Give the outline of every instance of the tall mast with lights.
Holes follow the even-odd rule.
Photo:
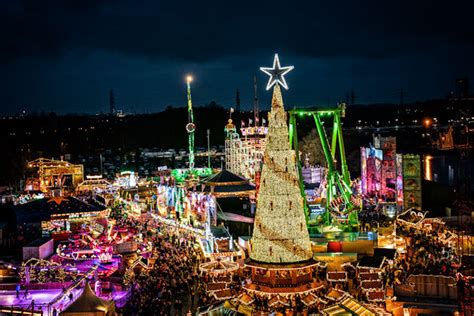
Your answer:
[[[193,79],[193,77],[189,75],[186,77],[187,87],[187,92],[188,114],[188,123],[186,126],[186,130],[188,134],[188,139],[189,161],[189,169],[192,170],[194,169],[194,148],[195,150],[194,143],[194,134],[196,126],[195,126],[194,122],[192,102],[191,93],[191,85],[190,85]]]
[[[253,106],[254,118],[254,122],[255,126],[257,126],[259,122],[259,101],[257,91],[257,78],[255,74],[254,79],[254,99]]]

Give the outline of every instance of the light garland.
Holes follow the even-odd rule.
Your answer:
[[[348,281],[347,272],[343,271],[330,271],[328,272],[327,273],[326,278],[328,281],[335,282],[346,282]]]
[[[245,291],[250,292],[257,293],[268,298],[273,297],[276,295],[282,296],[286,298],[289,298],[296,297],[296,295],[308,294],[313,293],[318,291],[324,287],[325,286],[321,285],[320,286],[306,290],[302,290],[297,292],[277,292],[279,293],[268,292],[256,289],[245,287]]]

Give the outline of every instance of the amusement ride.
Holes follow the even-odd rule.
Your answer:
[[[326,227],[333,227],[337,224],[341,224],[345,227],[344,230],[357,231],[358,220],[357,213],[361,206],[361,204],[352,189],[352,183],[348,169],[343,138],[341,120],[345,115],[345,104],[341,103],[336,108],[330,109],[296,109],[288,111],[289,115],[289,133],[290,143],[293,149],[298,152],[298,138],[295,118],[309,116],[314,119],[316,129],[319,136],[327,166],[327,170],[326,179],[321,182],[322,190],[322,203],[325,209],[323,217],[323,225]],[[324,127],[324,122],[332,118],[333,122],[331,143]],[[315,233],[317,229],[308,219],[308,227],[311,233]],[[300,155],[297,155],[297,166],[301,176],[301,164]],[[302,179],[300,183],[302,194],[305,195],[304,185]]]

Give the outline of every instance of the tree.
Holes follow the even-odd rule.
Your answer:
[[[302,154],[301,159],[303,165],[306,157],[306,155],[309,159],[309,163],[313,165],[316,164],[326,165],[324,153],[322,147],[320,138],[315,128],[313,128],[310,133],[303,137],[299,144],[299,149]]]

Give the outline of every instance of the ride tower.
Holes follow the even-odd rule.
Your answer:
[[[319,136],[326,161],[328,170],[325,184],[325,211],[323,217],[323,227],[331,227],[342,226],[345,231],[358,231],[358,211],[362,205],[360,200],[354,194],[352,188],[352,183],[349,172],[346,158],[344,142],[342,132],[341,118],[345,117],[345,103],[340,103],[337,108],[329,109],[316,109],[314,110],[302,109],[289,110],[289,138],[293,148],[297,153],[299,150],[296,122],[296,118],[308,116],[314,119],[316,129]],[[332,136],[330,142],[325,129],[324,123],[332,118]],[[301,178],[301,162],[298,154],[297,157],[297,165]],[[317,228],[308,221],[308,227],[311,232]],[[300,181],[300,188],[303,195],[305,195],[303,183],[304,182]]]
[[[194,151],[195,153],[194,138],[194,134],[196,127],[194,121],[192,101],[191,94],[191,83],[193,80],[192,76],[188,75],[186,78],[187,88],[187,94],[188,116],[188,122],[186,126],[186,130],[188,134],[188,153],[189,169],[191,175],[194,169],[195,162],[195,158]]]

